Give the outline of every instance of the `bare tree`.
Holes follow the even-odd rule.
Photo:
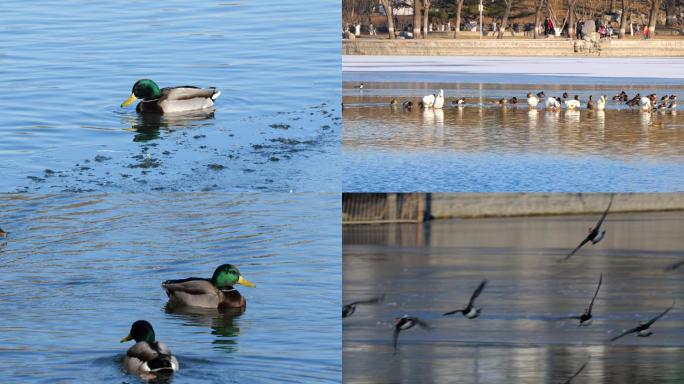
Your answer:
[[[505,30],[508,23],[508,20],[510,13],[513,0],[504,0],[506,4],[506,7],[498,33],[497,39],[503,39]]]
[[[423,38],[427,39],[428,37],[429,14],[429,10],[431,5],[432,0],[423,0],[423,22],[422,26],[423,32]]]
[[[649,20],[649,38],[654,37],[656,28],[658,12],[660,8],[661,0],[651,0],[651,6]]]
[[[542,10],[545,4],[545,0],[535,0],[535,15],[534,34],[534,38],[536,39],[540,37],[540,26]]]
[[[456,0],[456,24],[455,28],[454,37],[457,38],[459,37],[461,20],[462,8],[464,1],[465,0]]]
[[[414,38],[419,38],[421,34],[421,9],[422,9],[420,0],[413,0],[413,13],[414,11],[413,20],[413,34]]]
[[[570,38],[574,38],[577,36],[576,25],[576,9],[575,11],[577,0],[567,0],[568,15],[566,19],[568,24],[568,34]],[[591,20],[587,21],[591,23]]]
[[[630,4],[629,5],[629,0],[622,0],[622,10],[620,20],[619,36],[618,34],[619,39],[624,39],[626,31],[627,20]]]
[[[381,5],[382,5],[386,15],[387,19],[387,26],[389,35],[389,39],[395,39],[394,23],[393,18],[393,12],[392,7],[390,3],[390,0],[380,0]]]

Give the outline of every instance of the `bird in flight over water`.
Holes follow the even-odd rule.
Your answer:
[[[605,235],[606,231],[605,230],[601,231],[601,227],[611,207],[613,200],[613,196],[611,193],[610,201],[608,206],[594,228],[589,228],[589,232],[585,239],[563,259],[560,261],[566,261],[571,257],[583,246],[590,241],[595,244],[602,240]]]

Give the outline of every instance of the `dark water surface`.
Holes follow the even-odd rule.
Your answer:
[[[596,100],[602,93],[610,98],[624,88],[631,95],[638,93],[676,94],[682,91],[680,82],[658,86],[620,83],[608,86],[582,83],[582,78],[572,78],[560,83],[454,83],[436,81],[411,83],[387,82],[367,82],[363,90],[353,89],[354,82],[346,83],[344,92],[343,171],[343,190],[348,191],[458,191],[479,192],[512,191],[678,191],[684,190],[684,117],[677,111],[650,113],[640,111],[609,101],[606,111],[561,111],[529,110],[525,101],[527,92],[543,90],[549,95],[559,95],[566,91],[572,96],[577,95],[585,102],[591,94]],[[415,108],[411,111],[388,105],[391,99],[418,101],[421,96],[444,88],[447,102],[444,110],[422,110]],[[520,104],[502,107],[495,101],[516,96]],[[461,97],[467,98],[464,107],[451,107],[451,101]],[[488,80],[499,81],[498,74]]]
[[[109,2],[105,3],[44,1],[30,2],[4,1],[0,18],[0,30],[5,38],[0,41],[0,158],[0,191],[129,191],[152,190],[181,191],[212,190],[339,191],[339,131],[340,45],[337,30],[339,3],[331,1],[283,2],[274,0],[235,2],[212,1],[198,2],[173,1],[133,3]],[[121,109],[118,105],[129,95],[134,81],[140,78],[153,78],[161,87],[183,85],[214,86],[223,92],[212,115],[181,117],[138,117],[133,108]]]
[[[195,193],[191,194],[121,194],[6,195],[0,197],[0,224],[10,235],[0,241],[0,377],[2,383],[138,382],[137,377],[121,373],[121,360],[131,343],[120,344],[118,340],[127,334],[133,321],[146,318],[155,328],[157,339],[167,343],[179,360],[182,369],[174,376],[173,383],[278,383],[293,382],[338,383],[341,372],[339,307],[341,280],[338,195],[302,194],[241,194]],[[221,314],[214,310],[168,311],[161,281],[189,277],[210,277],[214,269],[222,263],[233,263],[256,288],[238,288],[248,301],[246,312],[241,315]]]
[[[427,382],[492,383],[562,383],[589,359],[586,369],[572,383],[676,383],[684,380],[684,371],[681,362],[684,357],[684,270],[665,271],[666,267],[684,259],[684,212],[609,214],[605,222],[606,238],[597,245],[587,246],[565,263],[558,263],[579,241],[596,219],[596,215],[448,220],[437,220],[426,224],[372,225],[345,226],[343,230],[343,303],[359,300],[385,293],[385,301],[379,305],[360,305],[352,316],[343,320],[343,340],[344,381],[348,383],[404,383]],[[605,341],[612,336],[662,312],[674,300],[675,308],[652,326],[654,334],[646,339],[628,335],[612,344]],[[418,316],[433,327],[432,331],[413,329],[400,333],[398,353],[392,354],[392,320],[405,314]],[[470,320],[458,315],[443,318],[442,313],[464,306],[474,289],[483,278],[489,281],[476,304],[484,309],[479,318]],[[581,314],[593,295],[601,272],[604,282],[593,307],[594,322],[590,326],[578,328],[575,320],[557,321],[561,317]]]

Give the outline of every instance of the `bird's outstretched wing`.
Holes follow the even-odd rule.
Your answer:
[[[464,309],[458,309],[456,310],[450,311],[443,314],[443,316],[451,315],[457,313],[463,313],[464,311]]]
[[[427,330],[431,330],[431,326],[425,322],[417,318],[414,318],[415,321],[417,325],[418,325],[422,328]]]
[[[564,261],[568,260],[571,257],[583,246],[588,242],[590,241],[590,238],[587,236],[580,244],[567,255],[564,259],[560,260],[561,262]]]
[[[365,304],[376,304],[382,302],[384,299],[385,295],[383,293],[383,295],[369,299],[365,300],[358,301],[351,303],[352,305]]]
[[[622,337],[627,335],[638,331],[640,327],[641,326],[638,326],[631,329],[625,331],[617,336],[614,337],[609,340],[611,342],[616,340]]]
[[[602,282],[602,274],[601,272],[598,285],[594,295],[590,303],[590,305],[588,311],[590,313],[591,313],[593,306],[595,300],[600,289]]]
[[[578,376],[584,369],[585,368],[589,361],[588,359],[577,371],[564,382],[566,384],[570,384],[574,378]]]
[[[608,206],[601,217],[597,223],[595,228],[598,230],[601,226],[607,215],[612,205],[613,199],[613,194],[611,194],[610,199],[609,205]]]
[[[581,320],[581,316],[566,316],[564,317],[557,318],[554,320],[558,321],[569,320]]]
[[[674,307],[674,303],[673,301],[672,305],[665,310],[661,313],[647,322],[646,325],[649,326],[651,325],[666,314]]]
[[[398,325],[394,327],[393,335],[393,339],[394,353],[396,353],[397,347],[398,337],[400,330],[399,326]]]
[[[676,263],[670,265],[665,268],[665,271],[670,271],[675,270],[684,265],[684,260],[683,260]]]
[[[474,305],[474,303],[476,299],[481,293],[486,285],[487,281],[488,280],[483,280],[479,285],[475,291],[473,293],[469,301],[468,307]]]

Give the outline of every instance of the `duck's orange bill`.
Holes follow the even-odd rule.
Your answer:
[[[130,94],[132,95],[122,103],[121,105],[122,109],[124,107],[130,106],[129,105],[134,102],[137,98],[134,94]]]
[[[240,276],[237,282],[239,284],[249,287],[255,287],[256,285],[248,281],[241,276]]]

